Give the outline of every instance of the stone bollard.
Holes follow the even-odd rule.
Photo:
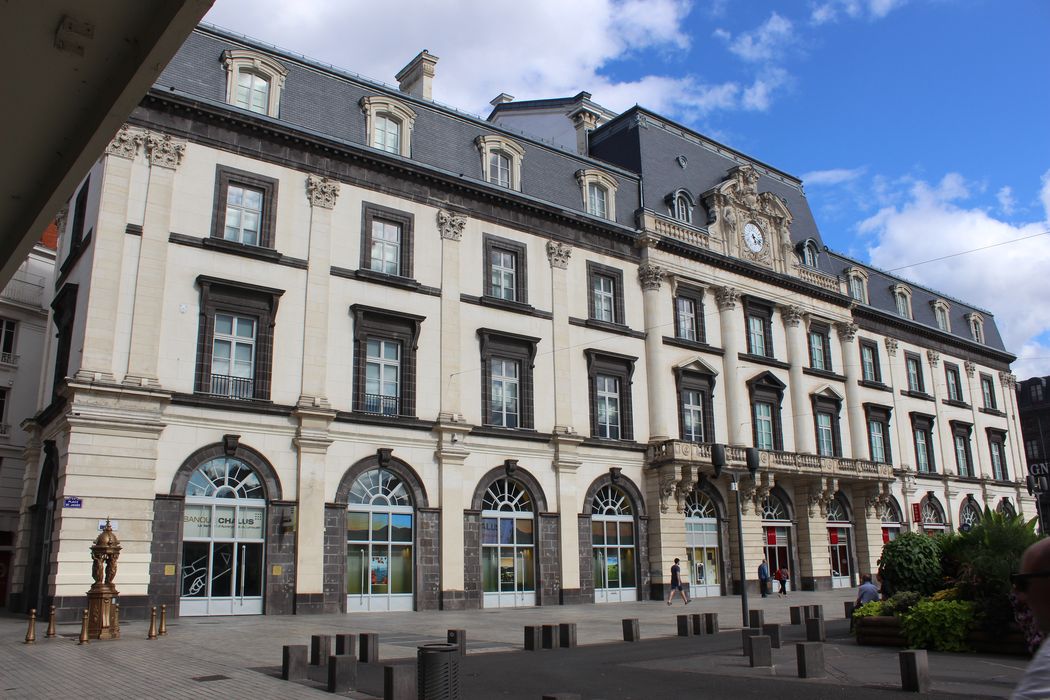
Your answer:
[[[466,646],[467,640],[466,631],[463,629],[449,629],[446,638],[447,643],[457,645],[460,656],[466,656],[467,652],[467,648]]]
[[[282,662],[282,679],[294,681],[307,678],[308,653],[308,649],[306,645],[283,645]]]
[[[803,678],[821,678],[825,676],[825,670],[823,644],[819,642],[801,642],[796,644],[796,650],[798,677]]]
[[[684,637],[689,637],[692,633],[690,615],[678,615],[676,619],[677,621],[677,636]]]
[[[749,627],[760,630],[764,623],[764,611],[759,609],[749,610]]]
[[[384,666],[384,691],[383,696],[384,700],[413,700],[417,699],[416,680],[416,674],[411,666],[404,665],[392,666]]]
[[[542,626],[524,626],[524,648],[528,651],[538,651],[542,649]]]
[[[771,642],[770,638],[764,635],[755,635],[750,638],[750,667],[769,667],[773,666],[772,659]]]
[[[801,625],[803,621],[802,606],[793,606],[789,607],[790,625]]]
[[[808,618],[805,623],[806,629],[806,640],[810,642],[822,642],[826,641],[825,623],[823,619],[819,618]]]
[[[345,693],[353,689],[357,684],[357,660],[351,656],[330,655],[328,659],[327,676],[327,689],[329,693]]]
[[[310,647],[310,665],[315,666],[319,666],[326,662],[331,654],[332,642],[332,637],[329,635],[312,635]]]
[[[854,601],[844,601],[844,613],[846,619],[852,619],[853,613],[856,606]]]
[[[35,644],[36,638],[36,608],[30,610],[27,630],[24,642],[27,645]]]
[[[355,635],[351,633],[335,634],[335,655],[340,656],[355,656]]]
[[[742,654],[744,656],[751,656],[751,641],[752,637],[759,635],[760,631],[753,628],[741,628]]]
[[[769,637],[771,642],[771,647],[777,649],[781,648],[781,624],[769,623],[762,626],[762,634]]]
[[[625,642],[636,642],[640,640],[640,630],[638,618],[622,619],[623,638]]]
[[[804,617],[809,618],[813,618],[824,619],[824,614],[823,605],[818,604],[814,605],[804,606]]]
[[[559,623],[559,643],[561,648],[575,648],[577,645],[577,623]]]
[[[899,659],[901,679],[902,691],[925,693],[929,692],[930,684],[927,650],[907,650],[899,652]]]
[[[359,633],[359,654],[358,658],[361,663],[375,663],[379,661],[379,635],[376,633]]]
[[[719,630],[718,613],[704,613],[703,615],[705,630],[707,634],[717,634]]]
[[[47,630],[44,638],[56,638],[56,607],[51,604],[49,612],[49,618]]]
[[[543,624],[541,633],[543,649],[551,649],[551,650],[559,648],[560,644],[558,624]]]
[[[704,635],[705,630],[702,613],[690,614],[692,630],[692,634],[696,636]]]

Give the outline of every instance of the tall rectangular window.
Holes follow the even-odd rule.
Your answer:
[[[517,361],[505,358],[493,357],[490,361],[490,413],[492,424],[500,427],[517,428],[520,424],[520,366]]]
[[[849,279],[850,295],[855,300],[862,303],[866,303],[865,282],[859,275],[851,275]]]
[[[16,353],[16,332],[17,324],[14,320],[4,319],[0,319],[0,363],[11,365],[15,365],[18,361],[18,357]]]
[[[615,279],[599,274],[592,277],[592,288],[593,298],[592,317],[596,320],[610,322],[615,322],[615,302],[616,294]]]
[[[881,422],[874,420],[869,420],[869,436],[871,456],[872,461],[877,462],[886,462],[884,426]]]
[[[830,348],[830,339],[829,328],[823,325],[817,325],[815,324],[810,326],[809,335],[810,368],[828,371],[832,370]]]
[[[955,435],[954,440],[955,450],[959,476],[972,476],[971,469],[969,462],[969,457],[968,442],[965,436]]]
[[[929,449],[929,435],[927,430],[919,428],[915,428],[914,434],[917,468],[918,473],[931,473],[931,465]]]
[[[257,322],[255,318],[225,313],[216,313],[214,319],[214,328],[211,364],[211,395],[242,399],[250,399],[254,397],[254,371],[256,348],[256,334]]]
[[[538,338],[525,336],[482,328],[477,331],[480,343],[482,375],[482,420],[484,425],[510,429],[533,429],[534,398],[533,367]]]
[[[213,206],[211,237],[243,245],[274,248],[275,227],[278,180],[220,165],[216,167],[216,179]]]
[[[936,321],[939,329],[945,331],[949,331],[949,325],[948,312],[941,306],[936,306],[935,309]]]
[[[8,394],[8,389],[4,388],[0,388],[0,435],[9,435],[10,427],[6,419],[7,418],[6,414]]]
[[[392,417],[415,417],[416,377],[416,351],[421,323],[425,317],[380,308],[355,304],[350,307],[354,319],[353,386],[352,407],[355,412]]]
[[[899,317],[910,318],[910,309],[908,299],[906,295],[899,292],[895,294],[896,305]]]
[[[677,330],[676,337],[687,340],[697,340],[696,323],[697,313],[695,301],[691,298],[681,296],[677,296],[675,300],[676,308]]]
[[[694,390],[684,390],[682,394],[682,427],[683,432],[682,439],[691,442],[704,442],[704,413],[703,398],[701,392]]]
[[[605,187],[599,184],[593,183],[588,184],[588,213],[603,218],[608,218],[608,205],[607,201],[608,193]]]
[[[868,433],[870,456],[871,461],[882,463],[892,463],[890,444],[890,418],[892,407],[873,404],[864,404]]]
[[[869,341],[861,341],[860,346],[862,365],[862,377],[864,381],[871,382],[881,382],[881,372],[878,360],[877,347],[875,344]]]
[[[991,410],[996,410],[997,406],[993,380],[989,375],[982,374],[980,378],[983,402],[985,408]],[[1039,387],[1040,399],[1041,400],[1042,386],[1037,384],[1032,386]]]
[[[258,189],[232,184],[228,185],[227,194],[224,233],[224,239],[248,245],[259,245],[260,224],[262,217],[264,193]]]
[[[619,354],[591,349],[584,349],[587,362],[589,398],[591,417],[591,437],[617,440],[630,440],[634,439],[631,379],[637,358]]]
[[[375,117],[373,137],[373,147],[391,153],[396,154],[400,154],[400,133],[401,125],[399,121],[387,114],[380,113]]]
[[[395,416],[400,414],[399,407],[401,378],[401,344],[395,340],[376,338],[367,338],[366,348],[364,412],[382,415]]]
[[[596,380],[598,437],[620,440],[621,435],[620,412],[620,384],[618,378],[611,376],[598,374]]]
[[[492,296],[512,301],[516,299],[517,281],[517,259],[515,254],[510,251],[495,248],[490,251],[490,279]]]
[[[84,236],[84,231],[86,224],[86,212],[88,195],[90,190],[90,177],[81,188],[77,195],[74,206],[73,215],[68,238],[70,242],[69,247],[69,254],[73,255],[80,249]]]
[[[401,226],[396,223],[377,219],[372,222],[372,228],[370,262],[370,269],[376,272],[392,275],[398,275],[400,270],[401,250]]]
[[[270,82],[262,76],[242,69],[238,74],[235,101],[236,106],[255,112],[263,114],[268,114]]]
[[[1038,440],[1035,439],[1025,440],[1025,451],[1027,459],[1038,459],[1041,455],[1040,444]]]
[[[961,384],[961,379],[959,373],[958,368],[945,362],[946,382],[949,400],[958,402],[962,402],[963,398]]]
[[[767,402],[755,401],[754,406],[755,436],[755,447],[764,450],[774,450],[774,434],[773,405]]]
[[[833,435],[832,417],[829,413],[820,412],[816,414],[817,442],[818,454],[822,456],[835,456],[835,451]]]
[[[511,184],[511,160],[509,156],[500,151],[492,151],[489,157],[489,181],[502,187],[510,188]]]
[[[908,390],[913,392],[924,393],[924,385],[920,360],[917,356],[906,354],[906,365]]]
[[[765,335],[764,320],[758,316],[750,315],[747,320],[748,324],[748,349],[751,354],[764,356],[767,355],[767,349],[765,343]]]
[[[992,440],[990,444],[992,470],[993,474],[993,479],[1003,481],[1008,480],[1003,442]]]

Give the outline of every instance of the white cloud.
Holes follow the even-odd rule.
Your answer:
[[[885,17],[894,10],[906,4],[909,0],[830,0],[815,4],[811,10],[810,21],[816,25],[837,21],[841,18],[877,20]]]
[[[822,186],[839,185],[848,182],[855,181],[865,173],[866,169],[865,167],[851,169],[841,168],[813,171],[806,173],[801,176],[804,185],[809,186]]]
[[[1003,186],[998,191],[996,195],[1000,210],[1002,214],[1009,216],[1013,214],[1016,206],[1016,202],[1013,196],[1011,187],[1007,186]]]
[[[725,29],[717,29],[713,34],[727,43],[729,51],[748,62],[767,62],[779,57],[787,47],[795,41],[793,22],[774,11],[767,20],[753,31],[742,33],[734,37]]]
[[[868,251],[872,264],[885,269],[901,268],[903,262],[910,265],[895,273],[926,286],[992,311],[1006,348],[1021,357],[1014,369],[1022,377],[1050,374],[1050,346],[1041,336],[1050,330],[1050,305],[1043,303],[1050,295],[1050,277],[1044,273],[1050,263],[1050,236],[1041,234],[1050,228],[1050,174],[1049,170],[1043,177],[1042,196],[1046,220],[1024,224],[1012,224],[992,217],[982,208],[965,205],[972,186],[956,173],[945,175],[938,184],[915,180],[905,197],[896,197],[889,188],[884,194],[896,200],[859,224],[859,231],[875,238]],[[914,264],[948,255],[983,248],[977,251],[922,265]]]

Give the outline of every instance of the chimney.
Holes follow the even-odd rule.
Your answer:
[[[577,150],[580,155],[588,155],[588,134],[596,128],[600,117],[599,113],[583,106],[568,114],[572,121],[576,130]]]
[[[498,107],[499,105],[508,103],[514,101],[514,96],[508,94],[503,92],[491,100],[490,103],[493,107]]]
[[[399,88],[402,92],[428,100],[432,100],[432,86],[436,63],[439,59],[424,49],[405,66],[395,77],[399,84]]]

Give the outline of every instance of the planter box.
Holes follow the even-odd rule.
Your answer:
[[[858,645],[908,647],[901,626],[900,618],[892,616],[871,616],[854,619],[854,625]],[[1014,655],[1030,657],[1023,633],[1016,625],[1012,625],[1006,635],[993,639],[981,630],[971,631],[967,641],[976,652]]]

